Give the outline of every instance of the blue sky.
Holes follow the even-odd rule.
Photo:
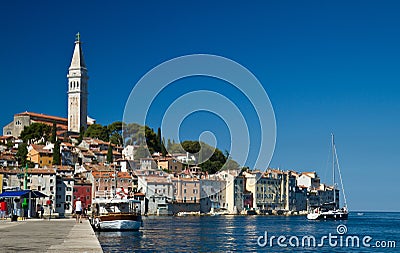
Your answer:
[[[0,49],[1,114],[0,125],[4,125],[11,121],[14,114],[25,110],[61,116],[67,115],[66,76],[73,49],[74,36],[79,31],[84,42],[83,49],[89,72],[89,114],[103,125],[122,119],[124,105],[134,84],[149,70],[167,60],[183,55],[201,53],[221,55],[240,63],[251,71],[263,85],[268,94],[275,111],[277,126],[277,144],[271,166],[302,171],[317,171],[324,180],[328,181],[327,163],[331,131],[335,132],[341,166],[350,209],[357,210],[389,210],[400,211],[398,180],[400,176],[399,162],[400,122],[400,74],[400,4],[396,1],[284,1],[247,3],[227,1],[176,2],[136,1],[99,2],[95,1],[57,3],[52,1],[8,1],[1,4],[0,11],[1,32]],[[216,88],[215,80],[198,79],[177,81],[156,103],[148,124],[157,128],[163,104],[168,104],[174,95],[201,87],[226,93],[234,100],[241,97],[229,88]],[[213,127],[222,137],[218,145],[222,150],[228,145],[226,128],[217,117],[204,114],[187,119],[183,125],[182,136],[195,139],[202,128]],[[253,121],[251,108],[243,102],[241,110]]]

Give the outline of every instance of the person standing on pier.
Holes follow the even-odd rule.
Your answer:
[[[79,197],[78,197],[76,202],[75,203],[75,210],[76,218],[76,222],[82,223],[81,218],[83,209],[82,207],[82,203]]]
[[[1,199],[0,202],[0,216],[1,220],[2,220],[6,219],[7,211],[7,202],[3,199]]]

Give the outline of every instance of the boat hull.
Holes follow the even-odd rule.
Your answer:
[[[97,224],[95,224],[96,230],[101,231],[136,231],[140,229],[141,225],[141,221],[125,220],[114,220],[112,221],[101,221]]]
[[[312,220],[347,220],[348,218],[348,213],[334,213],[328,212],[330,213],[310,213],[307,215],[307,219]]]
[[[94,230],[101,231],[114,231],[139,230],[142,225],[142,220],[140,215],[126,214],[111,214],[107,215],[102,215],[94,217],[92,223]]]

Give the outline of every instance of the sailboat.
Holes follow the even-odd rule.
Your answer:
[[[331,134],[332,138],[332,160],[333,182],[333,203],[325,203],[321,206],[317,207],[307,214],[307,219],[312,220],[348,220],[348,211],[346,198],[343,185],[337,153],[333,134]],[[338,204],[336,202],[336,195],[335,172],[335,165],[337,165],[344,200],[344,205],[342,208],[338,208]]]

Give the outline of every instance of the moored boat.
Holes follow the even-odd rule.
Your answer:
[[[142,225],[141,207],[140,206],[141,202],[139,200],[129,199],[122,199],[115,198],[111,199],[95,199],[93,202],[94,208],[91,219],[90,219],[93,229],[97,231],[111,231],[134,230],[139,230]]]
[[[333,181],[333,203],[326,203],[321,206],[314,207],[307,215],[307,219],[312,220],[348,220],[348,212],[346,198],[343,185],[338,158],[336,151],[335,143],[334,139],[334,135],[332,133],[332,159]],[[337,165],[337,169],[339,173],[340,180],[342,188],[342,192],[344,200],[344,207],[339,208],[339,201],[336,197],[335,173],[335,172],[335,165]]]

